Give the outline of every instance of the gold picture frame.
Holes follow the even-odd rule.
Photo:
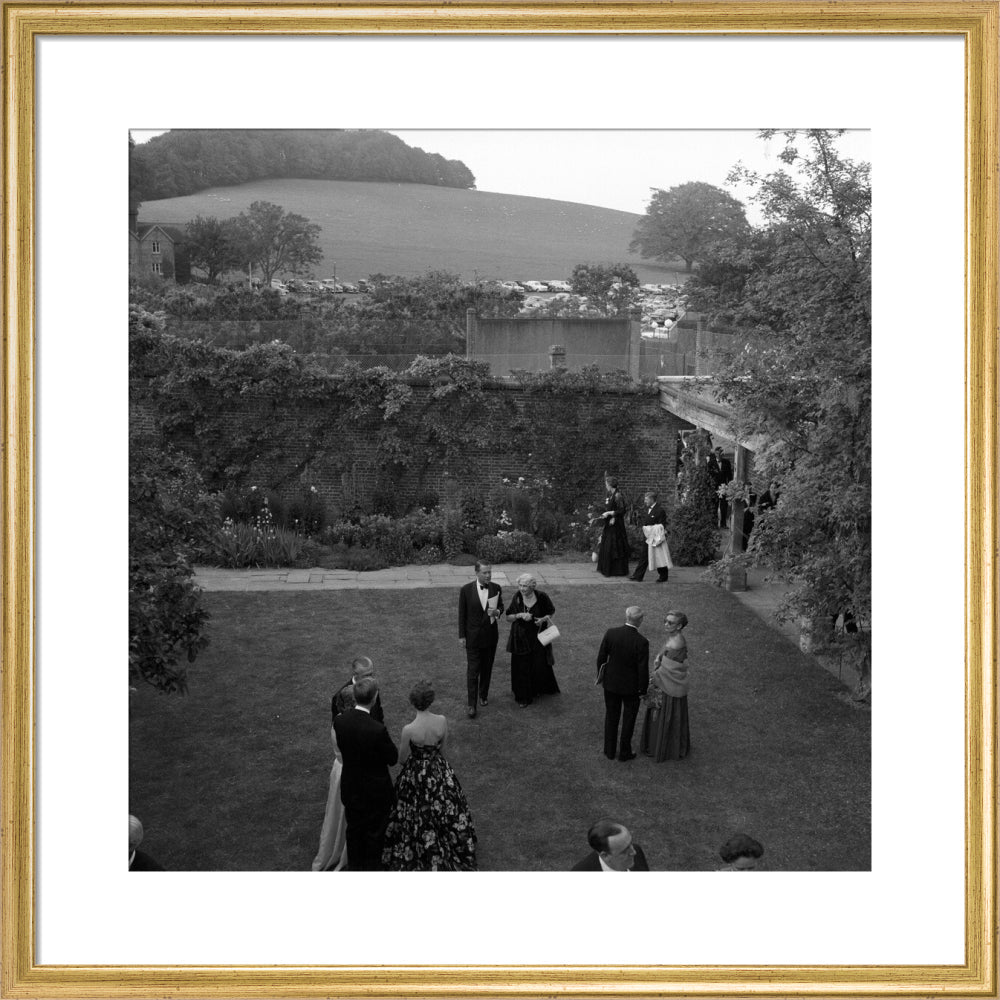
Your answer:
[[[4,223],[3,597],[2,928],[1,997],[363,997],[702,996],[997,996],[997,851],[996,834],[997,498],[998,72],[1000,2],[853,2],[557,3],[418,3],[283,5],[260,3],[3,3]],[[36,40],[47,35],[205,35],[225,34],[525,34],[930,35],[960,37],[965,51],[966,255],[965,734],[965,960],[962,965],[810,966],[47,966],[37,964],[35,944],[35,407],[35,137]]]

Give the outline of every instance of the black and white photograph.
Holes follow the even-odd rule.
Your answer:
[[[872,868],[872,135],[864,129],[510,129],[142,128],[128,130],[128,870],[179,872],[870,872]]]

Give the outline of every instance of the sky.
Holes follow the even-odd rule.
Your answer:
[[[744,202],[749,192],[727,185],[726,176],[738,161],[759,172],[771,172],[781,165],[776,156],[784,146],[780,137],[766,143],[752,130],[391,130],[409,144],[462,162],[475,174],[477,190],[578,202],[642,214],[648,204],[651,188],[666,189],[690,181],[703,181],[725,189]],[[844,135],[839,144],[843,154],[855,159],[871,161],[870,132],[853,130]],[[145,141],[165,130],[132,130],[136,143]]]

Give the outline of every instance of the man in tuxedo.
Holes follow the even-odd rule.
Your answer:
[[[353,685],[363,677],[374,677],[374,667],[371,659],[366,656],[356,657],[352,662],[352,678],[334,693],[331,703],[331,712],[333,720],[343,712],[355,705],[353,690]],[[380,693],[377,693],[375,701],[371,708],[371,716],[377,721],[384,724],[384,715],[381,702]]]
[[[604,731],[604,754],[609,759],[615,759],[616,741],[618,745],[618,760],[624,762],[634,759],[636,755],[632,750],[632,738],[641,697],[646,693],[649,683],[649,642],[638,630],[644,616],[640,607],[632,606],[626,609],[626,623],[622,626],[607,630],[602,641],[597,658],[598,674],[600,678],[601,665],[605,664],[602,681],[606,709]],[[618,737],[619,722],[621,726],[620,741]]]
[[[596,871],[612,872],[649,871],[648,863],[641,847],[633,841],[632,836],[626,827],[613,821],[602,820],[592,826],[588,832],[588,840],[592,851],[572,867],[572,871]]]
[[[665,510],[658,502],[658,497],[655,492],[647,491],[645,495],[645,508],[639,519],[639,528],[660,524],[666,529],[667,519]],[[648,554],[646,558],[640,558],[630,579],[641,583],[647,570]],[[667,566],[657,567],[657,582],[668,582],[669,570]]]
[[[477,560],[475,564],[476,580],[462,587],[459,596],[458,620],[460,645],[465,649],[467,665],[468,718],[475,718],[477,714],[477,701],[485,707],[488,703],[488,695],[499,632],[497,622],[504,609],[502,598],[502,589],[491,581],[491,564]]]
[[[370,715],[379,689],[374,677],[363,677],[353,685],[355,705],[333,719],[333,738],[336,751],[342,758],[341,798],[345,809],[346,827],[346,845],[350,870],[380,870],[384,836],[395,798],[393,784],[388,767],[398,762],[398,750],[384,726]]]

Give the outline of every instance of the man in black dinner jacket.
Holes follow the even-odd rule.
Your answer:
[[[644,617],[640,607],[631,606],[626,609],[626,624],[607,630],[601,644],[597,659],[599,677],[601,665],[605,664],[602,681],[606,709],[604,732],[604,754],[609,759],[614,759],[616,746],[618,741],[618,761],[633,760],[636,755],[632,750],[632,738],[641,697],[646,693],[649,683],[649,642],[638,630]],[[618,738],[619,719],[621,723],[620,741]]]
[[[634,842],[628,829],[621,824],[613,821],[602,820],[592,826],[588,832],[588,843],[592,849],[590,853],[573,866],[572,871],[612,872],[649,871],[648,863],[641,846]]]
[[[468,718],[475,718],[477,714],[477,701],[485,707],[488,703],[489,688],[499,633],[497,622],[504,609],[502,598],[502,589],[491,581],[491,564],[477,560],[475,564],[476,580],[460,588],[458,615],[459,643],[465,649],[467,664]],[[495,598],[495,606],[491,607],[489,602]]]
[[[657,494],[648,490],[645,495],[645,505],[644,510],[639,519],[639,528],[658,524],[662,524],[666,530],[667,518],[665,510],[658,502]],[[633,581],[642,582],[647,569],[648,557],[648,545],[639,561],[631,577]],[[665,566],[657,569],[658,578],[656,582],[668,582],[669,568]]]
[[[381,858],[385,832],[395,798],[393,783],[387,767],[398,762],[398,751],[384,725],[373,718],[370,713],[378,692],[378,685],[373,677],[363,677],[354,684],[355,706],[336,716],[333,721],[335,748],[342,758],[341,798],[345,809],[348,862],[350,870],[382,870]]]

